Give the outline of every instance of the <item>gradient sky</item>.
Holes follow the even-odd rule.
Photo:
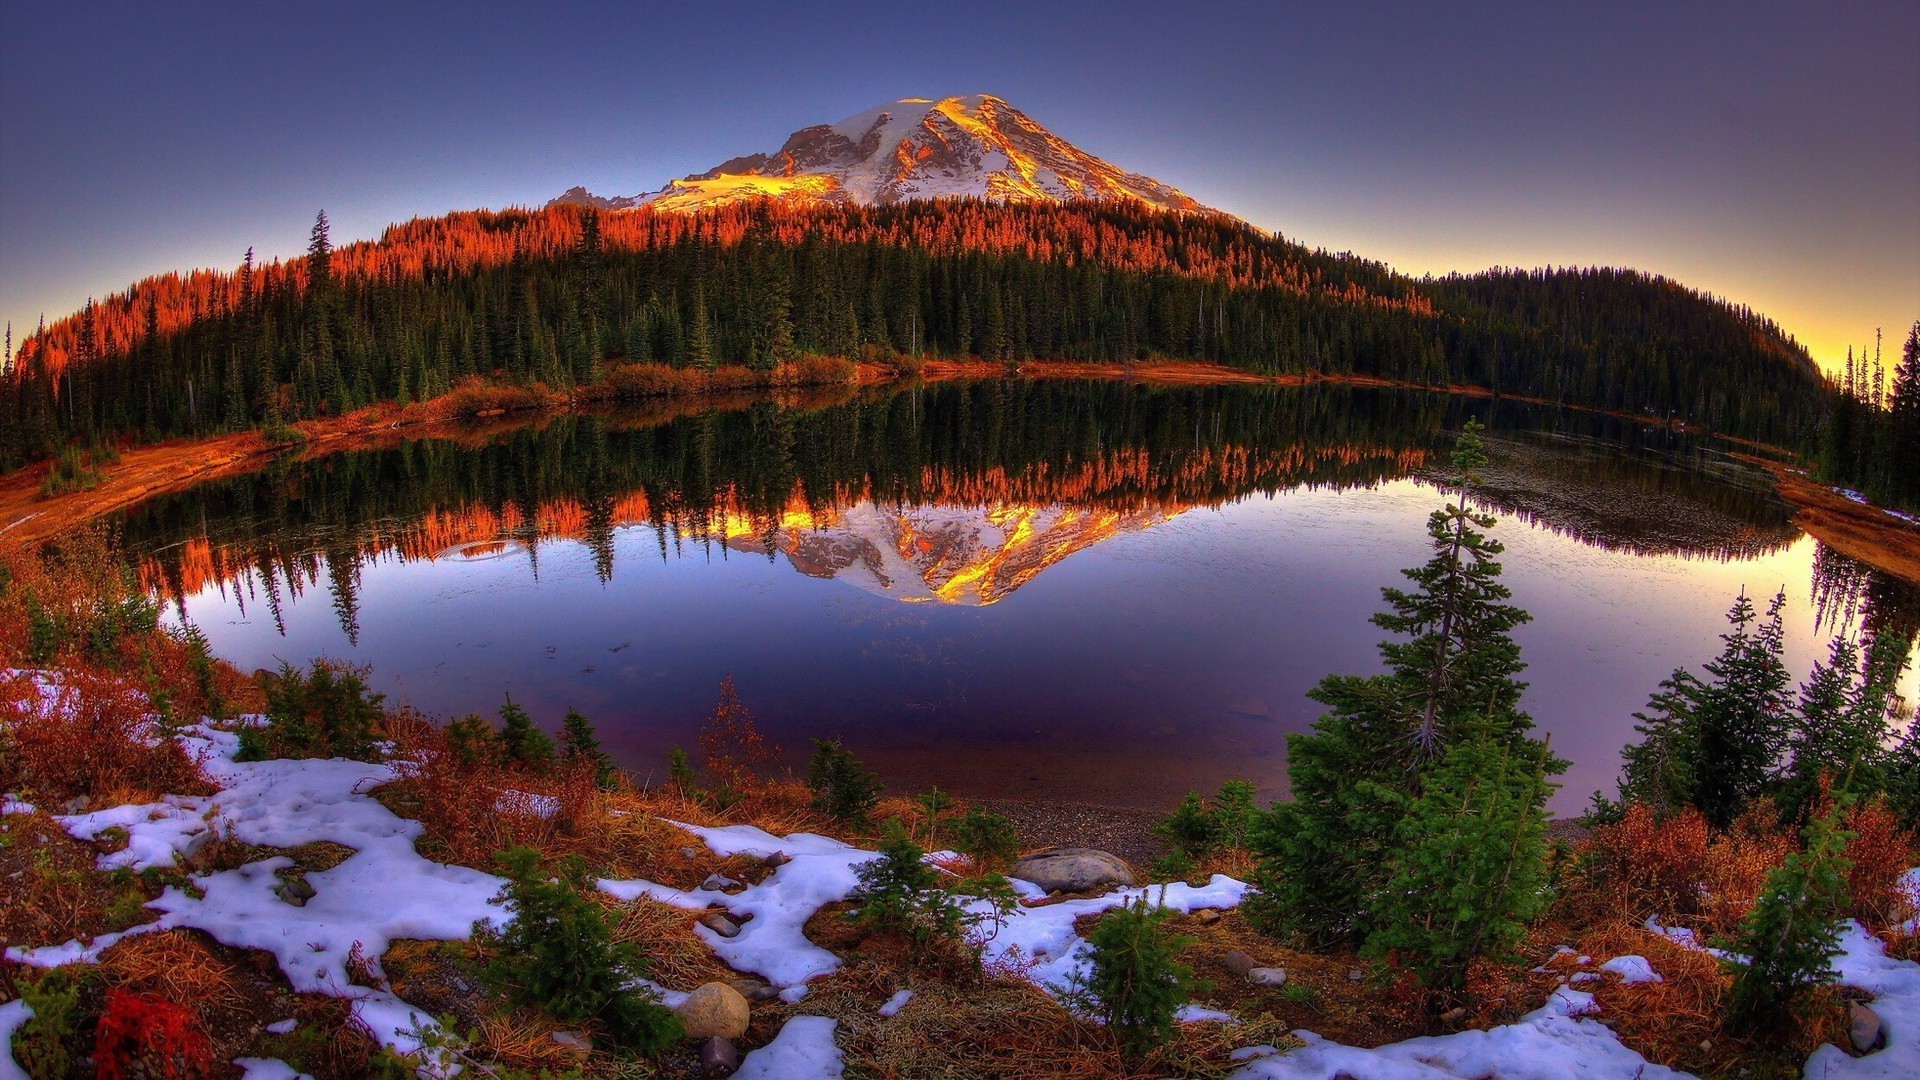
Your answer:
[[[150,273],[202,265],[232,266],[249,244],[267,258],[299,252],[316,208],[329,211],[336,241],[375,236],[385,223],[458,209],[540,203],[575,183],[604,194],[633,194],[896,97],[995,92],[1082,148],[1307,244],[1364,254],[1416,274],[1512,265],[1620,264],[1662,273],[1770,314],[1828,364],[1883,327],[1894,352],[1920,306],[1920,3],[1882,2],[1555,5],[995,4],[458,4],[8,4],[0,20],[9,55],[0,69],[0,314],[20,333]]]

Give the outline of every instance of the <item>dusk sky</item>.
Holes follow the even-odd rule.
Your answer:
[[[8,4],[1,26],[11,46],[0,70],[0,314],[21,334],[150,273],[299,252],[316,209],[327,209],[337,242],[375,236],[386,223],[458,209],[538,204],[576,183],[602,194],[634,194],[896,97],[994,92],[1085,150],[1175,185],[1201,201],[1311,245],[1366,254],[1413,274],[1510,266],[1618,264],[1661,273],[1768,313],[1829,364],[1883,327],[1894,352],[1920,306],[1920,3],[1738,4],[1490,5],[914,4],[209,5]]]

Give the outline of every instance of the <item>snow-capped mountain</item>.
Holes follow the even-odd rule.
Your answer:
[[[863,501],[822,521],[789,520],[767,534],[744,528],[725,537],[729,547],[764,555],[771,548],[785,554],[793,567],[808,576],[834,580],[905,602],[984,606],[999,601],[1063,559],[1117,535],[1143,529],[1175,516],[1180,511],[1084,509],[1060,505],[930,506],[889,508]]]
[[[772,198],[795,203],[885,205],[916,199],[971,196],[1010,202],[1061,202],[1079,200],[1126,200],[1184,212],[1204,209],[1198,202],[1159,180],[1123,170],[1064,141],[1003,100],[990,95],[966,95],[941,99],[909,98],[889,102],[830,125],[816,125],[793,133],[778,151],[734,158],[707,172],[673,181],[659,191],[630,197],[602,198],[577,186],[554,200],[620,210],[649,204],[657,211],[690,211],[752,198]]]

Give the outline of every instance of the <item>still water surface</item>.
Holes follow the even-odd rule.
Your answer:
[[[1451,432],[1472,415],[1492,428],[1484,498],[1500,513],[1507,582],[1534,620],[1517,633],[1530,668],[1526,707],[1573,766],[1554,805],[1567,813],[1613,782],[1636,708],[1671,669],[1709,659],[1735,593],[1787,591],[1788,663],[1803,675],[1833,630],[1912,620],[1911,593],[1801,535],[1763,477],[1711,441],[1553,409],[1406,392],[993,381],[807,400],[739,402],[693,414],[615,413],[484,428],[293,463],[160,499],[128,514],[123,525],[151,583],[243,669],[324,655],[371,665],[376,688],[439,717],[493,710],[507,692],[550,725],[570,706],[589,714],[622,765],[658,773],[670,744],[692,745],[726,675],[796,768],[811,737],[839,737],[894,784],[1164,809],[1184,791],[1241,775],[1284,791],[1285,734],[1308,729],[1318,709],[1304,694],[1324,673],[1377,671],[1379,588],[1427,557],[1424,527]]]

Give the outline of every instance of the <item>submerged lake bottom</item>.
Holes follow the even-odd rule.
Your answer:
[[[1378,671],[1380,590],[1428,558],[1426,518],[1447,499],[1439,485],[1453,433],[1470,417],[1484,422],[1492,461],[1475,496],[1493,514],[1512,600],[1534,617],[1517,631],[1530,683],[1523,704],[1571,767],[1552,805],[1565,815],[1612,786],[1638,710],[1671,670],[1711,659],[1734,596],[1785,593],[1788,667],[1804,676],[1832,634],[1913,625],[1914,591],[1802,535],[1765,477],[1711,439],[1589,414],[1440,394],[1331,387],[1155,387],[1106,382],[986,380],[861,391],[829,400],[768,400],[677,415],[560,415],[298,461],[159,498],[123,515],[122,536],[174,620],[192,620],[220,655],[247,669],[328,657],[369,667],[375,689],[438,718],[494,712],[507,694],[551,729],[569,707],[593,718],[609,751],[639,779],[660,778],[670,746],[691,749],[729,676],[768,740],[785,748],[778,767],[801,770],[812,738],[840,739],[896,789],[1166,810],[1184,793],[1247,777],[1269,798],[1285,792],[1286,735],[1309,730],[1320,708],[1305,695],[1323,675]]]

